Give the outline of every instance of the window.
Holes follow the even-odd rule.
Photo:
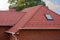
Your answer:
[[[48,21],[52,21],[53,19],[51,15],[49,14],[45,14],[45,16]]]

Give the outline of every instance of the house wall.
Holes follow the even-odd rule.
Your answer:
[[[46,30],[42,29],[44,30],[20,30],[18,34],[17,32],[17,36],[18,40],[60,40],[60,30]]]
[[[9,40],[9,34],[8,34],[4,32],[10,28],[11,27],[5,27],[1,26],[3,27],[0,26],[0,40]]]

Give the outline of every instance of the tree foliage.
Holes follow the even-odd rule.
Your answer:
[[[9,3],[12,4],[13,4],[17,11],[21,10],[25,8],[35,6],[41,3],[43,1],[39,0],[9,0]]]

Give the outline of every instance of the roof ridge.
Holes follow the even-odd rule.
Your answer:
[[[59,16],[60,16],[59,14],[55,12],[50,9],[48,8],[50,7],[45,6],[47,7],[43,6],[46,8],[50,11],[54,13]]]
[[[23,28],[25,24],[25,22],[26,24],[28,20],[29,22],[30,17],[31,19],[33,15],[36,14],[37,10],[38,12],[41,6],[39,5],[30,9],[36,9],[34,10],[35,11],[31,10],[33,12],[27,13],[25,14],[27,15],[22,16],[25,18],[23,18],[13,27],[6,32],[14,34],[12,32],[16,33],[19,29],[20,28]],[[27,18],[26,19],[26,17],[27,17]],[[21,27],[19,27],[19,26],[20,26]]]

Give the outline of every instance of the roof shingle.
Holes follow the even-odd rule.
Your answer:
[[[9,11],[3,11],[5,12],[1,11],[0,12],[0,26],[12,26],[17,23],[20,19],[25,13],[21,12],[16,12],[16,11],[12,9]]]
[[[20,29],[60,29],[60,16],[58,15],[54,12],[50,10],[45,6],[41,5],[37,5],[39,6],[32,7],[28,9],[23,10],[22,12],[27,12],[19,22],[13,27],[6,32],[15,33]],[[44,15],[47,13],[50,14],[53,18],[55,20],[51,21],[48,21],[45,17]]]

